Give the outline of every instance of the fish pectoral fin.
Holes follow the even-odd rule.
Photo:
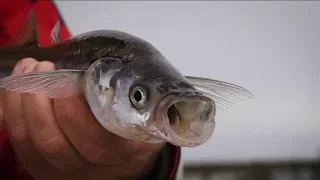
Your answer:
[[[222,81],[205,78],[188,76],[185,76],[188,82],[195,86],[198,90],[203,92],[209,94],[215,102],[217,107],[221,109],[223,109],[227,108],[238,101],[240,101],[253,98],[253,94],[248,90],[240,86],[226,82]]]
[[[64,98],[72,96],[81,93],[81,84],[83,76],[83,70],[71,70],[65,69],[67,70],[58,70],[39,72],[35,72],[16,75],[10,76],[0,79],[0,88],[3,88],[7,90],[16,92],[20,93],[41,94],[47,96],[51,98]]]
[[[61,42],[61,22],[62,21],[58,20],[51,31],[51,42],[52,44],[56,44]]]

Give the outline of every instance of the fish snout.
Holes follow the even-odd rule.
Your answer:
[[[156,118],[157,124],[162,126],[160,136],[167,141],[171,143],[179,146],[192,147],[197,146],[202,144],[209,139],[212,135],[215,125],[215,105],[214,101],[210,98],[204,95],[195,93],[183,93],[181,94],[173,94],[165,96],[161,101],[158,106]]]

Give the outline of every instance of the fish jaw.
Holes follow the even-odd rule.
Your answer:
[[[215,103],[213,99],[203,93],[195,91],[190,92],[176,93],[165,95],[159,102],[156,109],[154,120],[150,122],[146,128],[148,132],[170,143],[178,146],[187,147],[195,147],[200,145],[209,140],[213,133],[215,126]]]

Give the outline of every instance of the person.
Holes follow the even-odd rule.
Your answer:
[[[50,99],[40,95],[22,94],[6,91],[2,95],[2,100],[0,104],[0,180],[55,180],[59,179],[72,180],[84,180],[88,179],[92,180],[133,179],[173,180],[182,178],[183,168],[181,157],[181,148],[168,143],[156,144],[148,144],[119,137],[107,131],[96,121],[85,100],[81,95],[65,99]],[[11,2],[5,1],[0,1],[0,12],[7,12],[6,16],[0,14],[0,44],[3,46],[14,43],[12,39],[17,35],[18,30],[23,24],[27,17],[28,12],[33,8],[38,18],[40,45],[50,45],[50,32],[55,22],[59,19],[63,21],[54,3],[48,0],[34,1],[20,0]],[[44,60],[37,60],[30,57],[21,60],[14,67],[12,74],[19,74],[29,72],[54,70],[55,68],[53,64]],[[66,39],[71,35],[64,23],[62,29],[62,38]]]

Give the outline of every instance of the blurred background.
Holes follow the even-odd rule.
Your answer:
[[[222,1],[180,1],[176,2],[168,1],[155,2],[141,1],[55,1],[71,32],[75,34],[98,29],[113,29],[127,32],[140,37],[148,41],[158,48],[180,71],[187,75],[206,77],[231,82],[245,87],[254,93],[255,99],[241,102],[223,111],[218,111],[215,132],[212,138],[206,143],[196,148],[184,148],[182,153],[185,163],[185,179],[224,180],[320,180],[320,116],[318,111],[320,106],[320,19],[320,2],[312,1],[283,1],[279,2],[271,1],[240,2]]]

